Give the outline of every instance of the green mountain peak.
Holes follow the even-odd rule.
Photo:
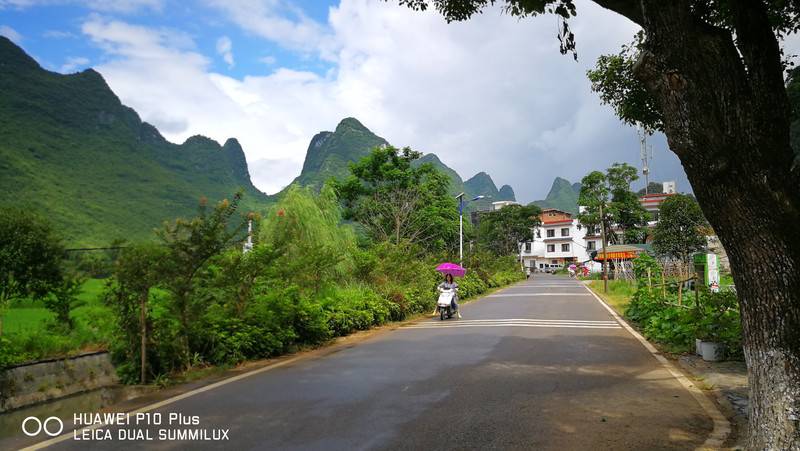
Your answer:
[[[580,183],[573,184],[567,180],[561,177],[556,177],[553,182],[549,191],[545,199],[531,202],[543,208],[554,208],[575,214],[578,212],[577,204],[578,196],[580,189]]]
[[[305,186],[311,186],[318,189],[331,177],[344,178],[349,174],[349,163],[357,161],[368,155],[374,147],[389,144],[386,140],[376,135],[355,118],[350,117],[341,120],[333,132],[325,131],[317,133],[312,139],[309,145],[301,173],[293,182]]]
[[[105,245],[115,239],[144,240],[153,239],[152,229],[169,220],[194,214],[199,198],[206,197],[212,202],[231,197],[240,188],[246,192],[240,210],[262,210],[268,205],[268,198],[251,184],[243,149],[236,140],[228,140],[224,146],[205,136],[193,136],[180,145],[167,142],[154,126],[142,121],[134,110],[122,104],[99,73],[91,69],[68,75],[46,71],[21,49],[5,38],[0,38],[0,183],[0,203],[21,206],[45,214],[64,236],[67,245]]]

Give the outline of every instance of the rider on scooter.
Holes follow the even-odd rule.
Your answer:
[[[442,290],[453,289],[455,292],[451,302],[451,306],[453,310],[456,314],[458,318],[462,318],[458,308],[457,298],[458,296],[458,284],[454,282],[452,274],[446,274],[444,282],[440,283],[437,288],[440,292]],[[434,310],[434,316],[436,313]]]

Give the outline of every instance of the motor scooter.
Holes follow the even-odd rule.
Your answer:
[[[440,320],[448,319],[452,318],[454,313],[452,307],[452,300],[456,293],[456,289],[439,289],[439,296],[437,302],[437,309],[440,315]]]

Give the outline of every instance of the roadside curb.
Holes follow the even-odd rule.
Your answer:
[[[731,431],[731,424],[718,408],[702,391],[663,356],[659,351],[631,326],[601,298],[585,284],[580,283],[615,319],[651,353],[674,378],[678,380],[693,397],[713,422],[713,429],[706,441],[697,450],[714,450],[722,448]]]

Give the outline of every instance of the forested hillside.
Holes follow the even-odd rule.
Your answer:
[[[0,37],[0,203],[32,209],[47,217],[64,236],[68,245],[103,245],[119,238],[134,240],[152,238],[152,230],[166,220],[193,215],[202,197],[214,202],[231,196],[240,188],[245,191],[242,210],[262,210],[268,203],[268,197],[255,188],[251,182],[243,150],[235,139],[229,139],[222,145],[206,137],[194,136],[179,146],[164,139],[156,128],[140,119],[136,112],[122,104],[99,73],[91,69],[76,74],[64,75],[47,71],[8,39]]]

